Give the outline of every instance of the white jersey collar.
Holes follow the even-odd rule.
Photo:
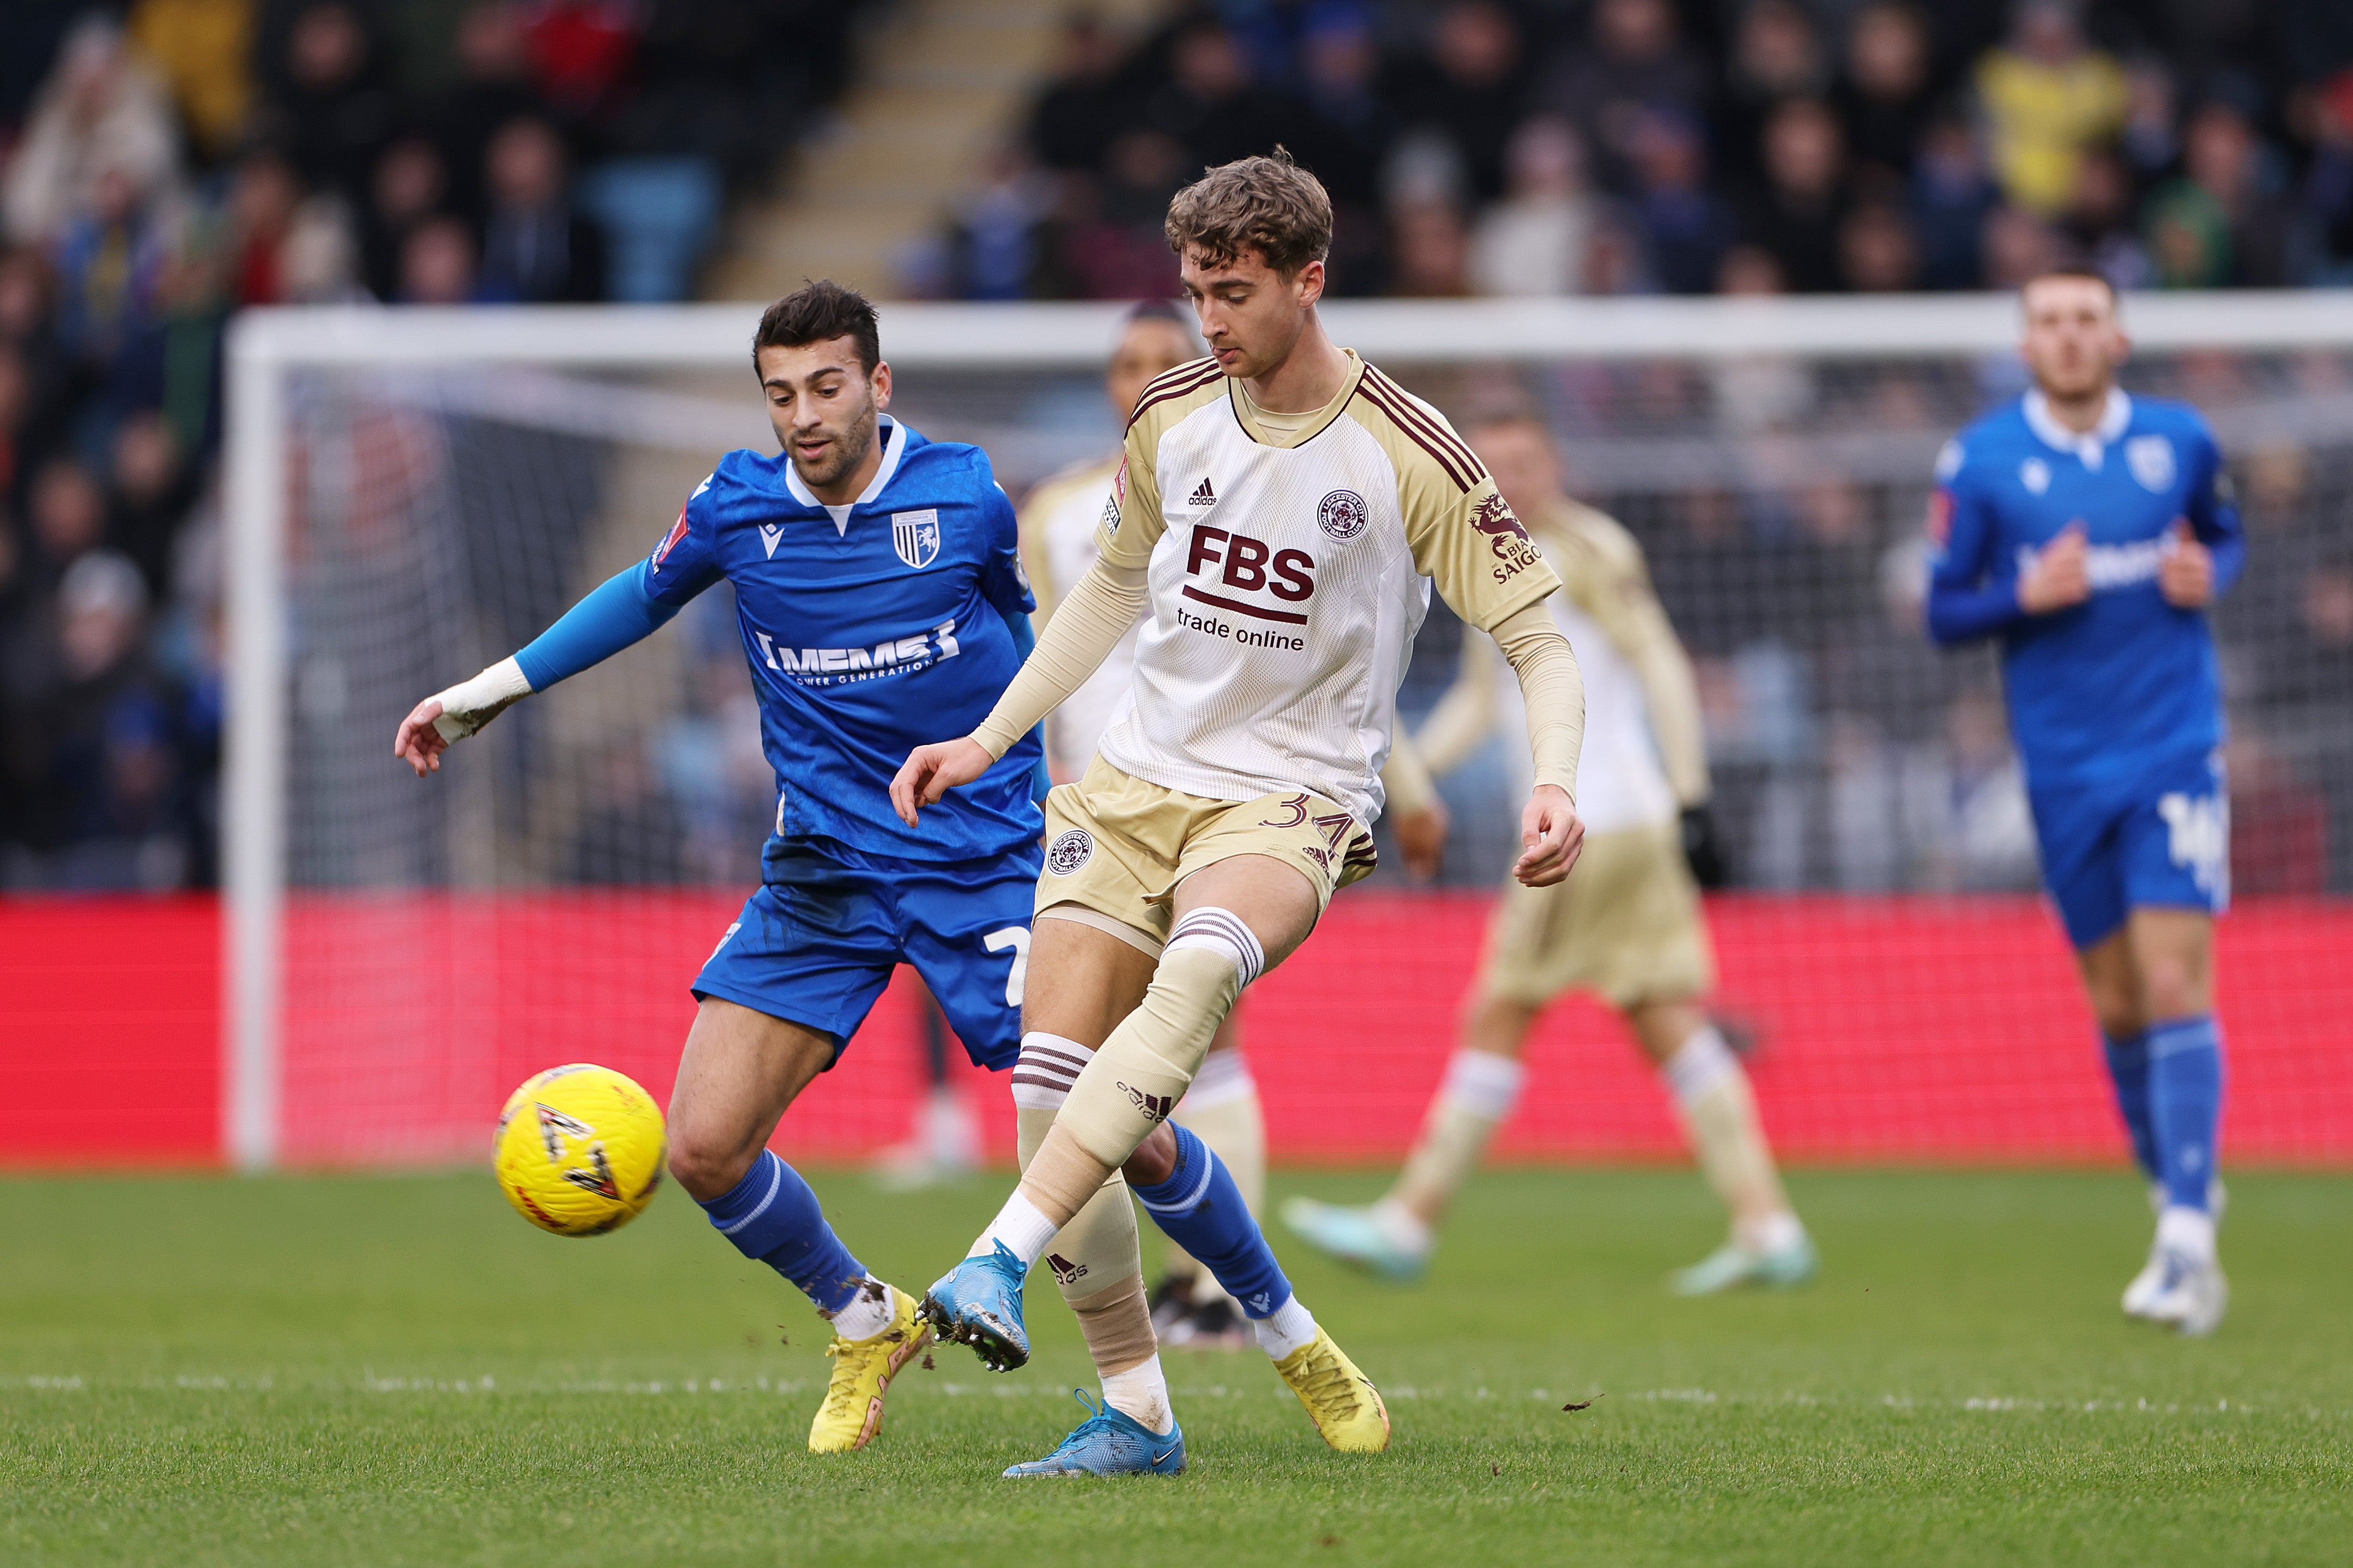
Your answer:
[[[786,453],[786,476],[788,491],[797,502],[811,509],[822,509],[833,519],[839,535],[846,535],[847,524],[853,507],[872,502],[889,484],[904,453],[906,444],[903,427],[887,415],[879,416],[878,433],[884,443],[882,457],[873,479],[853,502],[836,506],[820,501],[805,483]]]
[[[2039,389],[2030,390],[2022,400],[2022,413],[2033,435],[2052,449],[2075,455],[2088,469],[2097,471],[2104,467],[2105,449],[2120,437],[2129,425],[2132,415],[2132,399],[2120,388],[2111,387],[2100,420],[2091,432],[2079,434],[2059,422],[2050,410],[2048,400]]]

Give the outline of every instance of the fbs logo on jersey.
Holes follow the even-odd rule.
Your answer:
[[[1218,500],[1209,478],[1205,476],[1198,486],[1187,498],[1187,506],[1196,508],[1214,508]]]
[[[1499,493],[1489,493],[1474,509],[1471,521],[1475,529],[1487,537],[1497,563],[1491,571],[1495,582],[1502,584],[1542,560],[1522,524]]]
[[[940,545],[940,531],[936,509],[892,513],[892,534],[895,552],[908,566],[919,570],[928,566],[937,556]]]

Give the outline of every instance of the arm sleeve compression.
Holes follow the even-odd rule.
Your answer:
[[[1430,773],[1442,776],[1462,764],[1486,740],[1494,726],[1497,714],[1497,653],[1492,639],[1465,632],[1456,678],[1426,720],[1415,741]]]
[[[997,759],[1071,693],[1102,664],[1145,608],[1147,594],[1145,568],[1116,566],[1100,558],[1063,599],[1033,650],[988,717],[970,736]]]
[[[999,612],[1008,626],[1017,655],[1025,664],[1038,644],[1030,616],[1025,613],[999,608]],[[1040,754],[1035,768],[1032,787],[1032,797],[1041,804],[1053,784],[1044,751],[1044,733],[1041,726],[1036,731],[1040,742]]]
[[[586,669],[650,635],[675,616],[682,606],[656,601],[643,589],[643,563],[634,563],[594,590],[513,657],[533,692],[542,691],[556,682]]]
[[[1570,645],[1539,602],[1512,613],[1494,627],[1492,634],[1518,679],[1528,717],[1535,785],[1554,784],[1573,797],[1584,728],[1584,697],[1581,677]]]

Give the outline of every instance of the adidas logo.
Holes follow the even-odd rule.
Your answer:
[[[1126,1094],[1149,1121],[1156,1122],[1165,1121],[1174,1109],[1175,1096],[1149,1094],[1120,1081],[1115,1086]]]
[[[1193,507],[1205,508],[1214,506],[1218,500],[1208,478],[1205,476],[1199,485],[1187,499],[1187,505]]]
[[[1076,1264],[1058,1254],[1049,1254],[1047,1260],[1059,1284],[1067,1286],[1088,1274],[1088,1265]]]

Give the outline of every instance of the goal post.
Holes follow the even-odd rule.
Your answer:
[[[690,483],[726,449],[769,439],[747,373],[756,304],[670,307],[276,308],[241,313],[228,334],[224,509],[228,723],[223,780],[223,1150],[243,1170],[336,1157],[324,1126],[366,1123],[354,1159],[447,1158],[466,1149],[463,1109],[564,1047],[647,1027],[632,993],[599,991],[639,956],[675,997],[741,886],[723,851],[743,823],[743,734],[702,710],[740,701],[714,686],[728,628],[706,629],[692,666],[638,667],[626,694],[538,700],[466,747],[432,793],[396,794],[389,733],[408,702],[501,655],[659,533]],[[1865,736],[1880,761],[1843,772],[1844,724],[1947,695],[1896,659],[1886,626],[1841,644],[1836,618],[1880,615],[1869,571],[1897,572],[1936,445],[2017,380],[2015,300],[1975,296],[1332,302],[1331,332],[1445,407],[1506,380],[1554,418],[1577,488],[1636,528],[1701,542],[1655,563],[1683,629],[1700,639],[1752,844],[1745,881],[1766,891],[1727,903],[1722,920],[1759,935],[1725,970],[1806,963],[1800,909],[1864,966],[1941,940],[1936,899],[1888,905],[1881,948],[1841,923],[1867,918],[1854,896],[1972,892],[1968,875],[1890,870],[1840,837],[1841,812],[1879,811],[1898,840],[1936,814],[1926,775],[1908,776],[1903,738]],[[2353,291],[2127,296],[2123,316],[2149,383],[2209,408],[2233,459],[2303,465],[2296,514],[2255,545],[2353,573],[2323,493],[2353,479]],[[929,435],[984,444],[1013,491],[1115,439],[1098,379],[1124,306],[884,304],[881,329],[902,412]],[[2353,819],[2353,719],[2308,692],[2262,725],[2283,773],[2282,857],[2320,857],[2316,875],[2284,879],[2299,899],[2240,938],[2295,955],[2284,1032],[2352,997],[2340,901]],[[2274,1142],[2282,1157],[2353,1157],[2353,1089],[2299,1058],[2275,1087],[2302,1104]],[[1786,589],[1828,628],[1820,639],[1750,628],[1756,605]],[[2243,625],[2230,650],[2264,668],[2295,659],[2293,627]],[[648,742],[656,713],[617,710],[649,691],[675,694],[696,717]],[[1481,879],[1429,904],[1475,929]],[[2009,895],[2016,930],[2033,934],[2031,897],[2013,877],[1980,890]],[[2085,1113],[2017,1149],[2076,1150]],[[1448,673],[1427,645],[1411,679],[1424,702]],[[415,1049],[372,1016],[406,1005]],[[1790,1101],[1792,1125],[1848,1112]],[[533,955],[586,942],[560,972]],[[479,1052],[458,1037],[478,1030],[510,1044]],[[1261,1013],[1288,1021],[1273,975]],[[570,1021],[531,1033],[530,1009]]]

